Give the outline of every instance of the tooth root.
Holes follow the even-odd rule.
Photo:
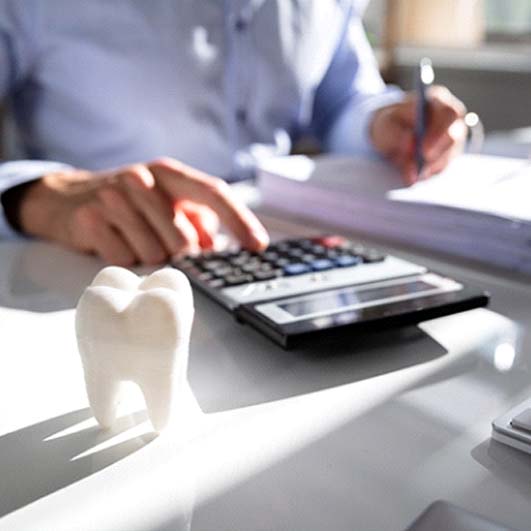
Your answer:
[[[85,374],[85,381],[89,403],[94,416],[100,425],[105,428],[110,428],[116,420],[117,408],[119,400],[120,382],[108,375],[99,372],[87,371]]]
[[[158,433],[162,432],[166,427],[169,422],[173,398],[172,394],[173,386],[173,376],[169,370],[164,374],[158,374],[156,378],[154,377],[149,378],[143,377],[143,381],[139,384],[143,394],[148,414],[154,429]]]

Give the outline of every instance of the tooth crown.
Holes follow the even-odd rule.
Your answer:
[[[115,420],[121,382],[129,380],[138,384],[143,392],[150,417],[156,431],[161,431],[165,426],[185,384],[190,335],[194,312],[192,291],[189,282],[182,273],[174,269],[162,269],[142,280],[133,273],[123,268],[109,267],[102,270],[83,294],[78,304],[76,316],[76,333],[85,375],[85,379],[89,401],[98,422],[108,428]]]

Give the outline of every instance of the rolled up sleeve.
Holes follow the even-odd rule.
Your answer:
[[[344,28],[331,63],[316,92],[313,111],[313,130],[321,142],[324,150],[335,153],[369,156],[377,156],[370,139],[370,125],[374,112],[383,107],[403,100],[403,92],[396,87],[386,86],[379,73],[378,66],[370,45],[367,40],[360,16],[354,8],[350,7],[346,12]]]
[[[54,172],[72,169],[72,167],[68,165],[56,162],[32,160],[26,160],[22,161],[15,161],[0,163],[0,239],[12,239],[22,236],[13,229],[5,217],[3,195],[7,190],[20,184],[28,182],[37,179],[46,174]]]

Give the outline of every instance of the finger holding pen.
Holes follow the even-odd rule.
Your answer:
[[[462,152],[466,141],[467,129],[464,119],[466,112],[465,105],[447,89],[441,86],[433,86],[428,90],[427,120],[428,120],[422,147],[424,159],[423,178],[426,178],[441,171],[454,156]]]
[[[415,146],[416,179],[424,179],[444,169],[454,155],[462,151],[466,137],[466,127],[464,121],[466,110],[465,105],[446,88],[441,86],[433,86],[435,76],[431,60],[424,57],[419,64],[417,75],[416,97]]]
[[[416,101],[415,134],[415,155],[416,169],[418,177],[422,178],[425,163],[424,152],[424,141],[428,124],[428,91],[434,80],[434,73],[431,60],[427,58],[423,58],[419,64],[417,75],[416,84],[417,99]]]
[[[402,102],[383,107],[375,113],[371,127],[371,139],[376,149],[399,169],[406,185],[411,185],[419,180],[419,175],[423,178],[427,178],[443,170],[454,156],[463,150],[467,131],[464,121],[466,110],[462,102],[445,87],[433,85],[426,87],[422,118],[424,127],[420,128],[418,107],[420,106],[418,90],[407,93]],[[417,170],[421,167],[421,173]],[[416,140],[420,137],[421,141]]]

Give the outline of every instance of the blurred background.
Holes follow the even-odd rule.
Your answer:
[[[408,89],[412,88],[413,70],[421,57],[430,56],[436,70],[436,82],[445,85],[463,100],[469,109],[479,114],[488,133],[484,151],[494,154],[528,156],[531,148],[531,50],[531,0],[369,0],[365,14],[365,26],[386,80]]]
[[[432,59],[436,72],[436,83],[445,85],[464,101],[469,111],[474,111],[481,117],[487,136],[482,152],[510,156],[529,157],[531,149],[531,0],[357,0],[358,7],[365,8],[364,22],[369,39],[375,51],[385,80],[407,89],[412,88],[415,68],[420,58],[427,56]],[[14,131],[8,120],[3,119],[0,107],[0,154],[14,151]]]

